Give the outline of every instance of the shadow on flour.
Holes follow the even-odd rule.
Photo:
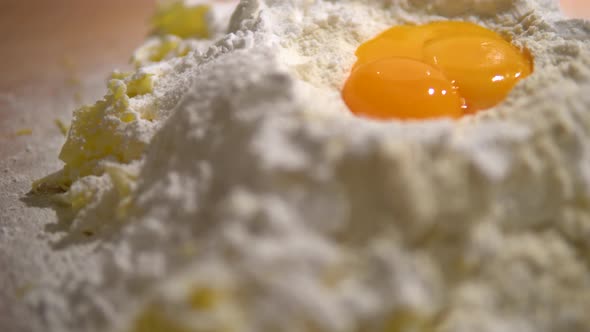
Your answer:
[[[116,229],[120,229],[121,225],[112,225],[108,228],[94,227],[90,225],[81,226],[74,223],[77,213],[70,207],[58,201],[55,193],[35,193],[30,192],[19,199],[29,207],[43,209],[50,209],[54,211],[57,218],[56,222],[45,225],[44,229],[47,233],[56,234],[59,238],[51,243],[52,248],[56,250],[65,249],[72,246],[89,244],[108,241]]]

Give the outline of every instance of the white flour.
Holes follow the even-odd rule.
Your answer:
[[[68,198],[85,197],[68,237],[79,239],[84,231],[94,233],[99,274],[81,271],[55,290],[34,291],[31,298],[54,304],[46,313],[50,331],[141,331],[145,323],[157,331],[343,331],[537,332],[590,331],[590,77],[590,22],[564,19],[550,0],[437,0],[373,1],[243,0],[231,19],[230,32],[209,48],[201,43],[194,54],[149,65],[139,71],[154,75],[154,92],[130,98],[127,110],[136,119],[128,124],[114,117],[115,126],[100,122],[122,140],[113,153],[91,160],[91,174],[74,183]],[[504,34],[533,53],[536,73],[519,84],[505,102],[490,111],[457,122],[435,121],[417,123],[377,122],[352,117],[338,93],[355,58],[354,51],[359,44],[395,24],[418,23],[449,18],[472,21]],[[69,140],[84,141],[73,132]]]

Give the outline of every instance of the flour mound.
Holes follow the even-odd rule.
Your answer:
[[[207,49],[173,61],[193,78],[176,105],[158,121],[141,158],[124,166],[129,195],[117,188],[115,176],[107,174],[110,191],[125,197],[123,227],[78,217],[78,225],[112,229],[112,237],[100,246],[102,277],[86,287],[96,290],[95,296],[117,309],[109,315],[93,306],[77,317],[102,313],[104,324],[135,332],[151,322],[166,331],[442,331],[590,331],[590,269],[588,261],[590,226],[590,114],[590,46],[582,40],[590,37],[589,22],[564,19],[548,1],[519,0],[407,1],[272,1],[252,0],[240,2],[229,23],[229,32]],[[535,59],[535,74],[518,84],[504,104],[462,121],[376,122],[351,116],[338,94],[351,66],[356,46],[392,25],[445,19],[470,20],[499,32],[530,51]],[[123,207],[111,204],[111,211],[114,216]]]

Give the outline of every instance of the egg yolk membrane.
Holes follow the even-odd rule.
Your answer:
[[[496,33],[473,23],[445,21],[435,22],[420,26],[399,26],[391,28],[373,39],[361,45],[356,52],[357,60],[343,89],[342,94],[345,102],[354,114],[375,119],[422,119],[446,117],[458,118],[464,115],[493,107],[505,99],[517,82],[531,74],[533,70],[532,58]]]

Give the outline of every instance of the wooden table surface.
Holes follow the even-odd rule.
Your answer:
[[[579,18],[586,18],[590,19],[590,0],[561,0],[561,6],[563,11],[568,15],[572,17]]]
[[[26,84],[36,84],[37,79],[45,79],[57,76],[64,70],[64,61],[74,62],[80,70],[110,63],[124,64],[132,51],[144,38],[147,32],[148,18],[153,11],[155,0],[149,0],[9,0],[0,2],[0,43],[2,50],[0,65],[0,91],[7,89],[11,90]]]

